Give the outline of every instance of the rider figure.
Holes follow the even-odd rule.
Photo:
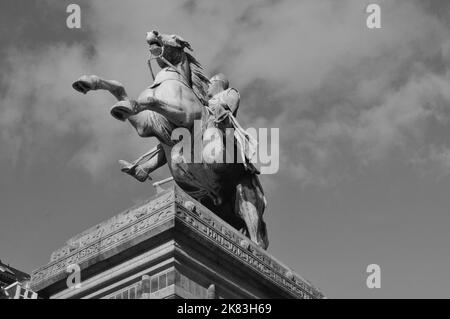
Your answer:
[[[239,107],[240,97],[239,92],[234,88],[229,88],[229,82],[224,74],[220,73],[213,76],[210,80],[210,84],[208,88],[207,94],[208,98],[208,103],[210,108],[213,112],[217,121],[224,117],[225,111],[229,110],[235,117]]]

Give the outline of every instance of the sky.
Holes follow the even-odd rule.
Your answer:
[[[147,65],[146,32],[152,30],[179,35],[190,42],[195,56],[203,65],[208,75],[223,71],[241,94],[239,121],[245,127],[279,128],[280,171],[260,178],[269,203],[265,216],[270,242],[268,252],[313,283],[329,298],[450,298],[450,77],[450,1],[388,0],[196,1],[105,1],[7,0],[0,3],[0,260],[28,273],[48,262],[52,251],[62,246],[69,238],[155,194],[151,183],[142,184],[120,172],[119,159],[133,160],[156,144],[156,140],[140,138],[131,127],[112,118],[108,112],[115,99],[107,93],[78,94],[70,84],[83,74],[95,74],[122,82],[131,96],[136,96],[151,83]],[[371,2],[381,6],[381,29],[368,29],[366,7]],[[81,6],[81,29],[68,29],[66,8],[72,2]],[[366,266],[377,263],[381,269],[381,289],[368,289]],[[162,168],[151,175],[158,180],[169,176],[168,168]]]

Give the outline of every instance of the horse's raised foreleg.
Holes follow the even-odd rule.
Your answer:
[[[119,102],[114,105],[111,114],[118,119],[123,121],[128,119],[130,123],[136,130],[141,137],[147,137],[154,136],[151,126],[153,125],[152,120],[145,112],[138,114],[134,114],[134,106],[137,104],[132,100],[130,100],[123,85],[119,82],[114,80],[106,80],[95,75],[83,75],[76,81],[72,85],[74,89],[84,94],[90,91],[99,90],[104,90],[110,92]]]
[[[118,101],[123,101],[129,99],[125,89],[123,85],[119,82],[114,80],[106,80],[95,75],[82,75],[78,80],[73,83],[72,87],[76,90],[84,94],[92,90],[104,90],[108,91],[115,96]]]

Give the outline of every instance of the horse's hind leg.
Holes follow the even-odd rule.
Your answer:
[[[235,211],[245,222],[250,239],[266,250],[268,246],[268,240],[266,226],[265,222],[263,220],[263,215],[266,205],[266,200],[257,176],[254,174],[252,175],[247,175],[240,180],[236,187],[236,194]]]

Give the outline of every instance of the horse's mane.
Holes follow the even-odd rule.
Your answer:
[[[196,58],[189,53],[185,52],[187,61],[189,65],[191,73],[191,83],[193,91],[200,100],[202,104],[207,105],[208,101],[207,95],[207,91],[209,84],[209,79],[205,76],[203,72],[203,68]]]

